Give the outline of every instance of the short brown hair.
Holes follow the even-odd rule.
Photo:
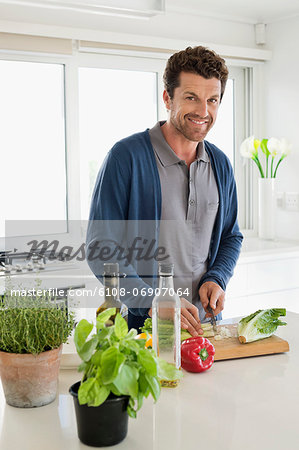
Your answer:
[[[174,94],[174,89],[179,86],[179,76],[181,72],[188,72],[197,74],[207,79],[216,78],[221,81],[221,100],[223,95],[228,77],[228,70],[224,60],[219,55],[205,47],[201,46],[195,47],[188,47],[184,50],[178,52],[174,54],[168,59],[163,78],[165,90],[166,90],[170,98],[172,99]]]

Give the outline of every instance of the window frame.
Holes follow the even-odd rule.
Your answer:
[[[80,219],[80,206],[76,200],[80,194],[80,186],[75,182],[79,164],[77,164],[79,147],[76,143],[76,128],[75,124],[76,113],[75,108],[78,108],[74,93],[76,90],[76,65],[74,60],[70,56],[42,55],[31,52],[6,51],[0,53],[0,60],[17,61],[58,64],[62,65],[64,69],[64,95],[65,149],[66,189],[66,211],[67,231],[62,233],[33,236],[39,241],[46,239],[50,242],[56,239],[63,245],[71,244],[74,236],[78,238],[80,231],[74,221]],[[27,243],[32,236],[20,236],[12,238],[7,238],[4,236],[0,236],[0,248],[7,251],[12,249],[11,240],[14,246],[20,251],[28,251]]]
[[[229,68],[234,67],[244,68],[244,128],[243,136],[235,131],[235,159],[237,155],[238,172],[235,176],[237,183],[237,189],[240,185],[240,178],[244,179],[242,184],[245,201],[245,209],[243,212],[245,215],[245,226],[240,229],[245,237],[258,237],[258,173],[253,166],[253,162],[249,159],[242,158],[239,151],[239,146],[244,139],[254,134],[257,137],[262,135],[265,126],[263,120],[265,109],[263,98],[263,75],[264,61],[243,60],[226,58],[226,62]],[[239,211],[240,209],[240,200],[239,202]]]
[[[79,73],[79,69],[84,68],[105,69],[134,71],[155,73],[157,90],[156,94],[157,114],[157,120],[162,120],[161,117],[165,108],[162,97],[162,88],[161,81],[163,74],[164,66],[164,62],[158,59],[148,58],[131,55],[120,55],[110,54],[105,52],[101,53],[94,53],[78,52],[77,61],[78,75]],[[84,235],[86,224],[82,226]],[[79,122],[79,108],[78,110],[78,124]],[[78,91],[78,97],[79,95],[79,89]],[[80,197],[80,203],[82,200]]]

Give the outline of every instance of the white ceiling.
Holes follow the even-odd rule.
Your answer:
[[[195,14],[199,16],[252,24],[257,23],[270,23],[294,17],[299,15],[299,0],[165,0],[166,8],[166,13]],[[52,24],[70,26],[84,26],[88,23],[95,26],[100,16],[90,12],[75,11],[64,9],[42,8],[33,5],[38,0],[0,0],[0,20],[35,23]],[[46,0],[54,3],[59,4],[59,0]],[[66,0],[71,3],[79,2],[81,0]],[[88,4],[87,0],[81,2]]]

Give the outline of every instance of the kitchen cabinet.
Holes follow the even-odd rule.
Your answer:
[[[277,334],[289,342],[291,348],[289,353],[215,362],[209,371],[199,374],[185,373],[179,387],[175,389],[164,388],[158,402],[155,406],[151,399],[147,399],[136,420],[129,418],[129,430],[127,438],[115,447],[124,450],[180,450],[184,449],[193,450],[203,449],[216,450],[280,450],[284,448],[291,450],[297,450],[299,439],[298,414],[299,394],[299,334],[299,314],[287,313],[288,326],[277,329]],[[37,409],[18,409],[6,405],[1,388],[0,397],[0,450],[20,449],[27,450],[41,448],[45,450],[85,449],[78,439],[72,398],[68,393],[69,386],[80,378],[75,370],[60,370],[59,395],[52,404]]]
[[[245,238],[240,257],[237,263],[234,274],[227,287],[226,294],[226,301],[223,313],[223,319],[249,314],[258,309],[264,309],[274,307],[283,307],[290,311],[299,313],[299,246],[298,242],[290,241],[267,241],[254,238]]]

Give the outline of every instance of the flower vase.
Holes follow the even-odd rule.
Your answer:
[[[276,207],[275,200],[276,202],[275,189],[275,178],[259,178],[259,189],[258,193],[259,197],[258,220],[258,228],[259,238],[264,239],[274,239],[275,235],[275,211]]]

